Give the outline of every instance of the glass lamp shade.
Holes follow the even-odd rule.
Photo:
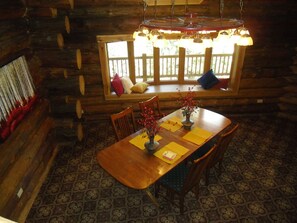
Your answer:
[[[219,32],[217,37],[217,41],[222,42],[229,41],[230,37],[229,33],[227,32],[229,31],[223,30]]]
[[[240,37],[237,42],[238,45],[241,46],[249,46],[253,45],[253,40],[250,35],[249,31],[244,27],[242,27],[238,29],[238,32]]]
[[[237,43],[237,45],[242,46],[249,46],[253,45],[253,38],[252,40],[251,36],[247,35],[243,36],[241,36]]]

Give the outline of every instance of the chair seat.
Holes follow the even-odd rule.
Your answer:
[[[190,156],[190,160],[195,160],[202,157],[204,155],[214,146],[217,140],[216,138],[215,138],[211,140],[206,143],[196,151]]]
[[[159,182],[162,184],[167,186],[170,187],[176,191],[181,191],[184,184],[185,180],[186,177],[189,172],[189,168],[184,164],[186,163],[182,163],[176,167],[161,178]]]

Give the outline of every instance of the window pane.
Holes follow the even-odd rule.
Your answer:
[[[205,54],[205,48],[200,46],[202,45],[200,44],[195,44],[194,42],[193,47],[189,48],[186,49],[185,66],[184,75],[184,79],[187,80],[196,80],[202,75],[204,70]]]
[[[113,77],[115,73],[117,73],[121,76],[129,76],[129,68],[128,59],[127,42],[125,41],[120,41],[122,42],[117,42],[107,43],[108,59],[109,70],[109,74],[111,78]]]
[[[218,40],[213,42],[213,49],[211,63],[211,67],[216,75],[217,76],[221,78],[229,78],[231,69],[232,59],[233,61],[234,44],[230,41],[222,41]]]
[[[149,81],[153,81],[154,72],[153,67],[153,47],[150,41],[134,41],[134,46],[135,66],[135,70],[136,82]]]
[[[160,81],[178,80],[178,76],[179,58],[179,52],[178,41],[176,40],[168,40],[165,45],[164,47],[160,48]]]

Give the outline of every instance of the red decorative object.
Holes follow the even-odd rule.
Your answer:
[[[148,136],[155,136],[160,129],[160,127],[157,121],[154,116],[154,112],[153,112],[152,108],[144,106],[144,111],[141,113],[142,119],[138,120],[139,124],[143,126],[146,130]]]
[[[198,106],[198,102],[194,100],[195,96],[195,92],[193,92],[193,90],[194,86],[188,88],[188,92],[184,96],[178,89],[179,93],[179,97],[177,101],[181,105],[183,112],[182,112],[184,116],[191,114]]]

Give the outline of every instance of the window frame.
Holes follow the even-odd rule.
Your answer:
[[[133,38],[132,34],[119,34],[117,35],[97,35],[97,39],[100,63],[101,65],[101,71],[103,86],[105,100],[122,100],[145,99],[150,97],[153,95],[159,95],[160,98],[172,98],[173,95],[178,93],[176,89],[179,89],[181,93],[187,92],[188,88],[195,86],[194,90],[198,92],[199,98],[216,97],[225,97],[234,96],[238,94],[245,54],[246,48],[245,46],[241,46],[235,45],[233,60],[231,68],[228,88],[224,90],[222,89],[211,89],[205,90],[195,81],[186,81],[185,84],[164,82],[160,83],[159,78],[159,72],[154,73],[154,82],[145,93],[139,94],[140,93],[124,94],[119,97],[111,92],[111,81],[109,71],[108,60],[107,43],[121,41],[127,41],[128,45],[129,70],[131,82],[135,83],[136,78],[133,69],[135,65]],[[210,70],[211,59],[205,61],[204,67],[204,71]],[[212,48],[207,48],[205,54],[205,58],[211,58],[211,52]],[[155,60],[154,66],[158,67],[160,61],[158,57],[153,60]],[[158,54],[158,48],[154,48],[154,56]],[[178,74],[183,80],[183,72]],[[185,49],[181,48],[179,49],[182,51]]]

